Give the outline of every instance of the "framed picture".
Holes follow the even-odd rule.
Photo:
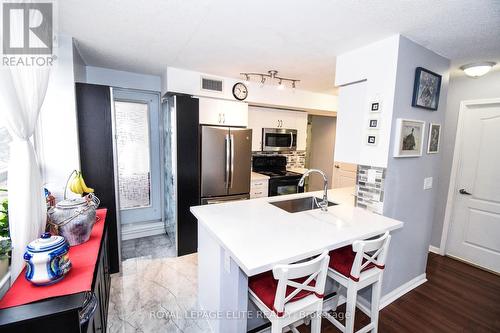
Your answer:
[[[381,112],[382,103],[378,100],[373,100],[375,101],[370,102],[370,112],[375,113]]]
[[[424,140],[423,139],[425,126],[425,122],[417,120],[402,119],[400,117],[397,121],[396,136],[394,151],[393,156],[396,157],[417,157],[422,155],[423,145]]]
[[[370,120],[369,118],[368,127],[370,129],[378,129],[379,127],[379,121],[380,120],[371,118]]]
[[[441,75],[435,73],[425,69],[421,67],[417,67],[415,73],[415,77],[413,93],[412,106],[426,109],[431,110],[437,110],[438,108],[441,84]]]
[[[373,134],[368,134],[366,140],[366,144],[371,145],[376,145],[378,140],[377,135]]]
[[[441,125],[439,124],[431,123],[429,127],[428,143],[427,152],[429,154],[435,154],[439,152],[439,148],[441,129]]]

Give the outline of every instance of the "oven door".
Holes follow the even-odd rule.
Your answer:
[[[262,136],[263,150],[266,151],[289,151],[296,150],[297,144],[297,130],[293,129],[269,128],[263,128],[263,138]]]
[[[272,179],[272,177],[269,181],[268,195],[271,196],[286,195],[291,194],[300,193],[304,192],[304,188],[298,186],[299,178],[291,179]]]

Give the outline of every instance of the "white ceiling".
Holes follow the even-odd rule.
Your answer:
[[[492,60],[500,62],[500,1],[490,0],[272,0],[235,1],[231,0],[85,0],[65,0],[58,3],[60,32],[74,37],[85,62],[89,65],[157,75],[162,74],[167,65],[226,76],[235,77],[242,71],[265,71],[276,68],[282,75],[302,79],[299,88],[321,92],[333,92],[335,56],[398,32],[426,47],[450,59],[455,67],[475,60]]]

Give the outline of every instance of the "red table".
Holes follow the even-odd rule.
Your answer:
[[[53,297],[67,295],[91,290],[94,272],[98,256],[100,246],[104,231],[106,213],[107,209],[97,209],[97,222],[95,223],[88,241],[79,245],[70,247],[69,255],[72,265],[70,272],[60,281],[52,285],[44,286],[36,286],[25,279],[25,270],[21,273],[8,291],[0,301],[0,309],[22,305]]]

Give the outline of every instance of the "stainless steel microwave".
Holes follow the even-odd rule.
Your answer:
[[[272,128],[262,128],[262,151],[292,151],[296,150],[297,146],[297,129]]]

